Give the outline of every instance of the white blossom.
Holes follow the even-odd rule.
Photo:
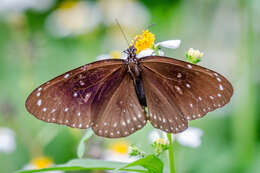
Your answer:
[[[89,2],[83,1],[79,2],[75,2],[75,5],[68,8],[59,8],[48,16],[46,22],[46,27],[49,32],[53,35],[57,37],[63,37],[77,35],[86,33],[91,31],[96,28],[101,21],[101,14],[99,8],[94,4]]]
[[[198,51],[200,50],[195,50],[192,48],[190,48],[187,53],[187,57],[188,56],[195,58],[201,58],[204,54],[205,53]]]
[[[189,127],[189,128],[182,132],[175,135],[172,136],[174,136],[173,140],[176,140],[180,144],[184,146],[186,146],[194,148],[199,147],[201,144],[201,136],[203,135],[203,131],[201,129],[193,127]],[[167,133],[163,132],[159,132],[158,130],[152,130],[154,131],[150,132],[149,137],[150,141],[153,142],[161,138],[167,140]]]
[[[203,135],[203,131],[201,129],[192,127],[189,127],[188,129],[176,135],[176,139],[181,145],[185,146],[194,147],[192,148],[199,147],[201,144],[201,136]]]
[[[171,49],[175,49],[179,47],[181,43],[181,40],[165,40],[167,41],[163,41],[155,44],[155,47],[159,46]]]
[[[96,57],[97,61],[98,60],[111,59],[112,57],[110,55],[106,54],[102,54]]]
[[[140,51],[137,55],[137,58],[141,58],[142,57],[154,55],[154,50],[152,49],[148,49],[150,48]]]
[[[28,9],[31,9],[39,11],[43,11],[48,9],[54,4],[54,0],[1,0],[0,7],[0,12],[22,12]]]
[[[0,152],[4,152],[8,154],[14,152],[16,148],[16,145],[15,132],[9,128],[3,127],[1,127],[0,130]]]

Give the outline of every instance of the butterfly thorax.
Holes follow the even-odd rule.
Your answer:
[[[124,52],[128,54],[127,58],[126,63],[128,67],[128,72],[130,73],[133,78],[140,77],[141,72],[140,74],[139,62],[138,58],[136,56],[136,49],[133,44],[133,46],[131,46]]]

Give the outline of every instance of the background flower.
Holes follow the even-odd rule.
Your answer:
[[[79,2],[81,1],[65,1],[60,5],[58,9],[51,14],[49,16],[47,19],[46,26],[50,33],[58,37],[62,37],[81,34],[86,33],[91,31],[96,27],[97,27],[101,20],[101,15],[97,5],[90,2],[85,1]]]
[[[202,134],[203,136],[203,131],[201,129],[193,127],[189,127],[188,129],[176,135],[176,139],[181,145],[185,146],[194,147],[192,148],[198,147],[200,146],[202,142],[201,140]]]
[[[45,1],[39,0],[1,0],[0,7],[0,13],[13,12],[20,12],[24,11],[28,9],[31,9],[39,11],[43,11],[48,9],[54,4],[54,0],[43,0]]]
[[[136,160],[138,159],[134,157],[130,157],[128,153],[129,153],[129,149],[130,145],[127,141],[123,140],[120,140],[110,143],[108,148],[105,152],[104,154],[104,158],[105,160],[114,161],[127,162],[131,162]]]
[[[174,136],[173,140],[176,140],[180,144],[184,146],[186,146],[194,148],[199,147],[201,144],[202,143],[201,138],[203,134],[203,132],[201,129],[193,127],[189,127],[188,129],[180,133],[172,135]],[[168,140],[167,137],[166,133],[162,131],[156,130],[152,130],[149,135],[149,140],[153,142],[158,140],[162,138],[165,140]]]
[[[15,132],[9,128],[4,127],[0,127],[0,152],[3,152],[9,154],[15,151],[16,147],[16,145]]]
[[[27,164],[24,168],[24,170],[41,169],[44,168],[48,168],[54,166],[53,160],[51,158],[44,156],[40,156],[42,157],[37,157],[32,159],[29,164]],[[45,173],[64,173],[64,171],[48,171]]]

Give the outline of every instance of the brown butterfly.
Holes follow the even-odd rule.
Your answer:
[[[148,119],[154,127],[162,130],[168,133],[179,133],[188,128],[188,121],[200,118],[209,112],[221,107],[228,103],[233,93],[233,88],[229,81],[218,73],[200,66],[192,64],[171,58],[160,56],[149,56],[138,59],[136,56],[136,48],[131,46],[125,51],[128,55],[127,60],[115,59],[111,59],[99,61],[82,66],[57,77],[42,85],[33,91],[27,99],[26,104],[27,110],[37,118],[47,122],[62,124],[80,129],[92,128],[96,135],[111,138],[125,137],[144,127]],[[148,107],[148,116],[144,110],[146,106]]]

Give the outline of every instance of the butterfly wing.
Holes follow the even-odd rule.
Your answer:
[[[142,72],[142,76],[145,94],[148,107],[149,119],[154,127],[159,128],[167,132],[176,133],[183,131],[188,127],[188,120],[199,119],[209,112],[223,106],[228,103],[233,93],[232,85],[221,75],[215,72],[197,65],[192,64],[174,59],[165,57],[153,56],[151,57],[147,57],[140,59]]]
[[[37,118],[44,121],[54,123],[62,124],[73,127],[82,128],[86,128],[90,127],[93,123],[94,116],[91,109],[92,103],[99,91],[103,86],[106,81],[112,78],[119,78],[117,82],[113,83],[109,83],[109,85],[117,85],[126,73],[121,70],[125,68],[122,60],[104,60],[88,64],[68,72],[53,79],[45,83],[36,89],[31,93],[27,99],[26,104],[27,110]]]
[[[93,104],[93,114],[99,116],[95,116],[94,123],[92,128],[97,135],[105,137],[114,138],[124,137],[129,135],[142,128],[146,123],[146,116],[143,108],[139,103],[137,95],[135,91],[134,84],[132,78],[129,73],[125,72],[127,73],[122,77],[121,82],[116,85],[108,85],[110,84],[103,85],[98,94],[94,99]],[[108,79],[107,83],[114,82],[111,80],[119,80],[117,79],[112,79],[109,81]]]

